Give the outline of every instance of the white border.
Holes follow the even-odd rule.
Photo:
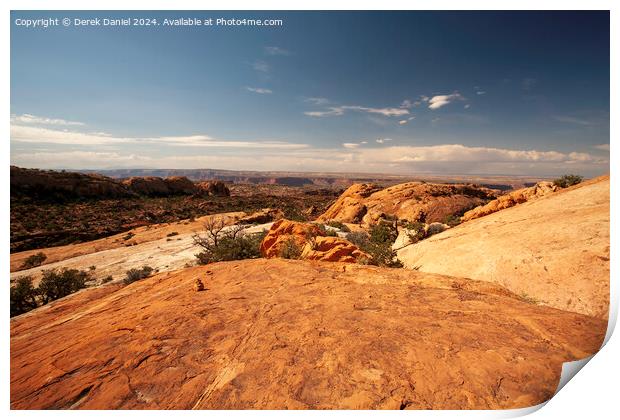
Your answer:
[[[487,0],[440,0],[428,1],[384,0],[380,1],[304,0],[294,2],[281,0],[204,2],[187,0],[166,1],[162,0],[143,1],[117,0],[80,2],[76,0],[57,0],[52,3],[33,0],[5,0],[1,6],[5,11],[0,43],[4,65],[0,69],[4,83],[5,100],[1,101],[3,138],[0,156],[0,169],[3,176],[1,191],[5,200],[1,210],[4,222],[1,229],[4,239],[0,256],[7,279],[9,263],[9,175],[10,155],[9,151],[10,79],[9,57],[10,39],[9,10],[241,10],[471,10],[611,10],[611,119],[610,138],[617,139],[618,130],[616,122],[619,116],[617,110],[618,86],[617,82],[618,66],[618,18],[619,2],[608,0],[592,0],[586,1],[504,0],[500,2]],[[578,375],[577,379],[571,381],[541,409],[530,416],[538,419],[559,418],[610,418],[618,409],[616,386],[619,370],[620,345],[616,336],[612,336],[607,344]],[[345,418],[402,416],[397,412],[355,412],[349,411],[327,412],[298,411],[293,413],[256,411],[234,412],[215,411],[211,412],[173,412],[173,416],[179,415],[195,418],[207,416],[217,419],[228,419],[232,417],[285,417],[308,418],[318,416]],[[9,405],[9,348],[8,287],[1,290],[6,314],[2,318],[2,337],[0,371],[4,374],[0,386],[0,396],[3,408],[8,411]],[[447,411],[437,412],[416,411],[405,414],[419,418],[504,418],[526,413],[520,410],[496,412],[465,411],[453,412]],[[612,313],[609,319],[615,321],[617,317],[618,295],[617,281],[618,263],[616,256],[617,234],[615,218],[611,222],[612,239],[611,243]],[[62,412],[10,411],[9,416],[13,418],[82,418],[85,413],[75,412]],[[124,418],[164,418],[170,415],[164,412],[118,412],[112,414]],[[620,191],[613,180],[611,186],[611,214],[617,214],[617,198]],[[615,168],[619,162],[616,147],[611,143],[610,167]],[[100,411],[85,414],[93,418],[107,419],[112,413]]]

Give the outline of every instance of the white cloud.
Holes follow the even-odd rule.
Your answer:
[[[428,102],[429,106],[428,108],[433,110],[438,109],[453,102],[457,100],[464,100],[463,96],[457,92],[447,95],[437,95],[430,98]]]
[[[243,170],[274,170],[299,171],[400,173],[405,174],[425,173],[444,174],[509,174],[535,176],[543,174],[556,176],[569,170],[585,174],[601,174],[609,171],[609,160],[577,152],[565,153],[554,151],[520,150],[468,146],[456,144],[420,146],[360,147],[358,143],[345,143],[342,148],[314,148],[268,149],[258,153],[243,154],[241,150],[230,154],[200,154],[155,156],[148,153],[149,148],[144,148],[139,154],[115,152],[111,153],[96,151],[21,152],[12,150],[11,163],[19,166],[56,168],[91,169],[116,167],[171,168],[216,168]]]
[[[171,145],[191,147],[226,148],[271,149],[296,149],[308,147],[308,144],[302,144],[268,140],[264,141],[258,140],[247,141],[243,140],[227,140],[215,139],[206,135],[147,137],[117,137],[102,133],[93,133],[50,129],[46,128],[25,126],[12,124],[10,134],[11,142],[76,145],[88,146],[99,145],[137,144],[166,145]]]
[[[600,144],[598,145],[594,145],[593,147],[598,150],[606,151],[610,151],[610,144]]]
[[[256,60],[252,65],[255,70],[266,73],[270,71],[270,67],[269,64],[261,60]]]
[[[304,112],[305,115],[313,117],[320,117],[339,116],[344,114],[344,109],[341,107],[331,107],[324,111],[308,111]]]
[[[11,123],[31,124],[38,125],[44,125],[67,126],[84,126],[85,124],[81,122],[71,121],[60,119],[41,117],[30,114],[26,114],[16,115],[12,114],[10,120]]]
[[[272,90],[266,88],[262,88],[246,87],[246,91],[247,89],[248,91],[260,94],[271,94],[273,93]]]
[[[477,91],[476,94],[479,95],[485,95],[486,93],[486,91]]]
[[[411,100],[407,99],[406,99],[404,100],[403,100],[400,106],[402,108],[411,108],[415,105],[414,104]]]
[[[348,105],[344,106],[330,107],[324,111],[310,111],[304,112],[304,114],[313,117],[341,116],[348,110],[382,115],[387,117],[391,117],[407,115],[409,114],[409,110],[402,108],[376,108],[353,105]]]
[[[470,108],[470,104],[465,104],[464,107],[464,109],[469,109]]]
[[[416,117],[412,116],[405,119],[401,120],[398,122],[400,125],[404,125],[411,121],[415,119],[415,118]]]
[[[266,54],[268,55],[275,56],[279,55],[286,56],[290,55],[290,52],[282,48],[275,46],[266,46],[264,49]]]
[[[378,138],[377,140],[376,138],[376,143],[383,144],[386,142],[389,142],[393,140],[390,138]]]

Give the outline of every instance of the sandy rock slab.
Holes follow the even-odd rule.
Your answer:
[[[520,204],[464,223],[412,245],[406,246],[398,251],[398,257],[407,268],[415,268],[421,271],[494,282],[507,288],[515,293],[544,305],[606,319],[609,311],[610,275],[610,181],[607,175]]]
[[[258,259],[214,264],[159,275],[124,287],[117,285],[88,289],[11,320],[11,408],[16,409],[489,409],[527,407],[551,398],[558,383],[562,362],[583,358],[599,349],[607,326],[602,320],[527,303],[498,285],[406,270],[320,262]],[[192,287],[200,278],[206,289],[197,293]]]

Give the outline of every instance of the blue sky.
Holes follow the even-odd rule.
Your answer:
[[[260,12],[11,12],[11,162],[20,166],[75,169],[136,168],[211,168],[257,170],[348,171],[363,172],[526,175],[552,176],[572,171],[591,176],[609,172],[609,14],[605,12],[376,12]],[[15,19],[121,17],[154,17],[161,25],[145,27],[53,27],[32,29],[17,25]],[[220,17],[283,20],[282,27],[163,27],[163,19]]]

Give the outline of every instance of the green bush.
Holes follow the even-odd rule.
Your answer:
[[[293,237],[289,237],[286,241],[283,242],[278,251],[278,257],[286,259],[300,259],[302,252],[302,250]]]
[[[396,259],[396,253],[391,247],[397,235],[396,229],[389,223],[382,222],[370,228],[370,234],[363,232],[353,232],[347,235],[347,240],[354,244],[361,250],[372,256],[368,264],[387,267],[403,267],[402,262]]]
[[[424,223],[418,222],[410,222],[405,225],[405,229],[412,231],[408,235],[409,239],[412,243],[416,243],[425,238],[426,236],[425,228]]]
[[[382,244],[389,243],[391,246],[394,242],[398,236],[398,232],[395,224],[388,222],[384,221],[380,221],[380,222],[372,226],[369,231],[370,237],[371,242]]]
[[[443,223],[446,224],[451,227],[458,226],[456,225],[460,224],[461,220],[460,216],[459,216],[455,214],[451,214],[453,215],[449,215],[444,218]]]
[[[559,187],[564,188],[581,183],[583,181],[583,177],[579,175],[569,174],[567,174],[553,181],[554,184]]]
[[[194,235],[194,243],[202,247],[203,251],[196,255],[199,264],[206,264],[223,261],[239,260],[256,258],[260,258],[260,245],[267,232],[263,231],[259,233],[249,234],[244,234],[241,229],[234,228],[226,231],[214,229],[210,230],[208,236],[204,237],[198,235]]]
[[[38,293],[43,304],[66,296],[86,287],[86,283],[93,280],[91,273],[82,270],[62,268],[61,270],[52,269],[43,271],[43,276],[38,288]]]
[[[335,220],[331,220],[325,223],[328,226],[336,228],[343,232],[350,232],[350,229],[343,223],[339,221]]]
[[[29,311],[36,308],[38,306],[37,301],[37,289],[33,287],[31,276],[25,276],[16,278],[15,285],[10,287],[10,316],[12,317]]]
[[[139,280],[141,280],[148,277],[152,274],[153,270],[150,266],[144,266],[140,269],[131,269],[126,272],[126,276],[123,282],[127,285]]]
[[[27,269],[40,266],[47,258],[47,256],[42,252],[38,252],[38,253],[31,255],[30,256],[26,258],[21,267],[21,269]]]

